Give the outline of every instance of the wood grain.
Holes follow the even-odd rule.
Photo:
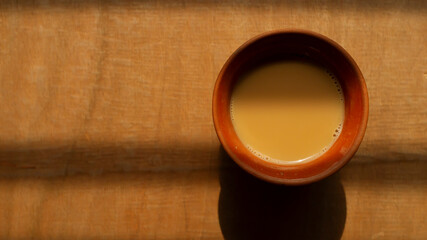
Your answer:
[[[425,87],[427,80],[427,1],[260,1],[195,1],[150,0],[146,1],[79,1],[1,1],[0,6],[0,181],[0,239],[231,239],[254,238],[268,232],[267,236],[278,238],[323,239],[427,239],[427,96]],[[228,56],[245,41],[256,34],[280,28],[300,28],[316,31],[337,41],[353,56],[365,76],[370,96],[370,116],[365,138],[356,156],[338,175],[312,186],[293,188],[272,186],[251,178],[234,165],[221,149],[214,131],[211,114],[211,97],[216,76]],[[282,202],[296,207],[284,207]]]

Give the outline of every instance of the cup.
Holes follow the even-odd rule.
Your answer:
[[[239,166],[256,177],[272,183],[291,185],[297,185],[308,184],[322,179],[334,173],[348,163],[357,150],[363,138],[366,129],[368,117],[368,93],[363,75],[352,57],[340,46],[332,40],[320,34],[304,30],[278,30],[259,35],[247,41],[230,56],[219,73],[214,89],[212,107],[214,126],[219,139],[224,149]],[[289,57],[301,57],[319,63],[335,74],[342,88],[344,96],[345,115],[341,133],[332,146],[325,152],[311,161],[279,164],[266,161],[253,154],[239,139],[234,129],[230,115],[230,103],[233,87],[243,73],[264,62]]]

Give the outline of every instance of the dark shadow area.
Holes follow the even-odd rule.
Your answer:
[[[355,156],[340,172],[340,176],[343,183],[350,183],[362,186],[376,186],[380,187],[393,186],[398,187],[409,186],[412,188],[419,188],[422,192],[427,186],[427,156],[424,156],[424,160],[418,160],[406,158],[408,160],[379,160],[376,158],[361,156]]]
[[[133,142],[107,143],[101,143],[97,142],[87,143],[56,144],[52,142],[42,142],[38,143],[0,145],[0,177],[46,177],[67,176],[81,174],[97,175],[109,173],[120,173],[182,171],[202,170],[215,169],[218,164],[217,150],[201,144],[186,145],[177,143],[164,144],[158,143],[150,143],[140,144]]]
[[[307,8],[335,9],[346,10],[346,9],[361,10],[390,10],[417,11],[421,12],[426,11],[427,5],[427,1],[420,0],[410,1],[398,1],[364,0],[354,1],[326,0],[313,2],[309,0],[290,0],[284,1],[266,0],[252,0],[248,1],[232,0],[227,1],[211,0],[187,0],[183,1],[165,0],[125,0],[121,1],[109,0],[50,0],[46,1],[28,0],[7,0],[0,3],[0,9],[15,8],[13,9],[28,8],[48,8],[52,7],[71,8],[100,7],[98,6],[125,7],[133,7],[137,8],[143,5],[150,7],[184,8],[193,7],[234,7],[259,8],[272,5],[278,7]]]
[[[165,143],[154,142],[150,143],[130,142],[105,143],[101,142],[51,142],[41,141],[36,142],[9,144],[0,144],[0,177],[56,177],[82,174],[91,175],[98,175],[110,173],[171,172],[182,171],[201,171],[208,170],[215,171],[220,170],[222,182],[224,178],[224,174],[228,171],[237,171],[237,176],[242,175],[242,171],[229,158],[223,150],[218,151],[218,144],[201,144]],[[427,156],[421,150],[419,154],[400,152],[393,152],[388,149],[388,144],[384,142],[379,144],[365,144],[351,161],[344,167],[340,173],[341,180],[361,183],[380,184],[384,185],[399,184],[422,186],[427,186]]]
[[[341,238],[344,229],[346,218],[346,196],[338,173],[319,182],[308,185],[293,187],[276,185],[262,181],[250,175],[235,164],[221,147],[221,154],[220,183],[221,189],[218,206],[218,212],[220,225],[224,238],[229,240],[240,239],[325,239],[332,240]]]

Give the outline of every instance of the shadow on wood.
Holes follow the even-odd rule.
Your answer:
[[[193,171],[214,170],[221,169],[222,173],[226,171],[233,171],[237,168],[222,149],[218,151],[218,145],[211,145],[200,143],[196,144],[151,142],[147,143],[119,141],[115,143],[89,142],[83,142],[79,141],[67,143],[46,141],[39,142],[0,144],[0,177],[44,177],[67,176],[80,174],[97,175],[109,173],[116,173]],[[366,151],[367,147],[360,149],[358,153],[340,173],[341,179],[358,182],[368,182],[372,184],[400,184],[424,186],[427,184],[427,163],[425,154],[398,153],[392,152],[385,148],[386,143],[369,145],[369,149],[377,149],[377,152],[382,152],[377,157],[372,150]]]
[[[167,144],[160,144],[155,142],[142,144],[137,142],[119,142],[115,143],[79,142],[64,144],[45,141],[43,142],[20,144],[0,144],[0,177],[45,177],[68,176],[81,174],[96,175],[111,173],[154,172],[205,170],[217,168],[218,164],[218,157],[217,148],[206,146],[202,144],[195,144],[189,145],[177,143]]]
[[[316,183],[304,186],[293,187],[276,185],[262,181],[248,174],[235,164],[221,148],[222,155],[220,173],[220,183],[221,189],[218,206],[219,221],[224,238],[232,240],[237,239],[325,239],[333,240],[340,239],[344,229],[346,218],[346,200],[345,193],[338,174]]]

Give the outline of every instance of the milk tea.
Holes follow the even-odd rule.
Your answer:
[[[341,133],[344,117],[344,98],[342,89],[339,82],[333,74],[322,66],[303,60],[284,60],[264,64],[253,69],[242,76],[234,87],[231,98],[230,107],[230,113],[234,128],[239,138],[248,149],[263,160],[280,164],[292,163],[312,160],[319,156],[330,148]]]

